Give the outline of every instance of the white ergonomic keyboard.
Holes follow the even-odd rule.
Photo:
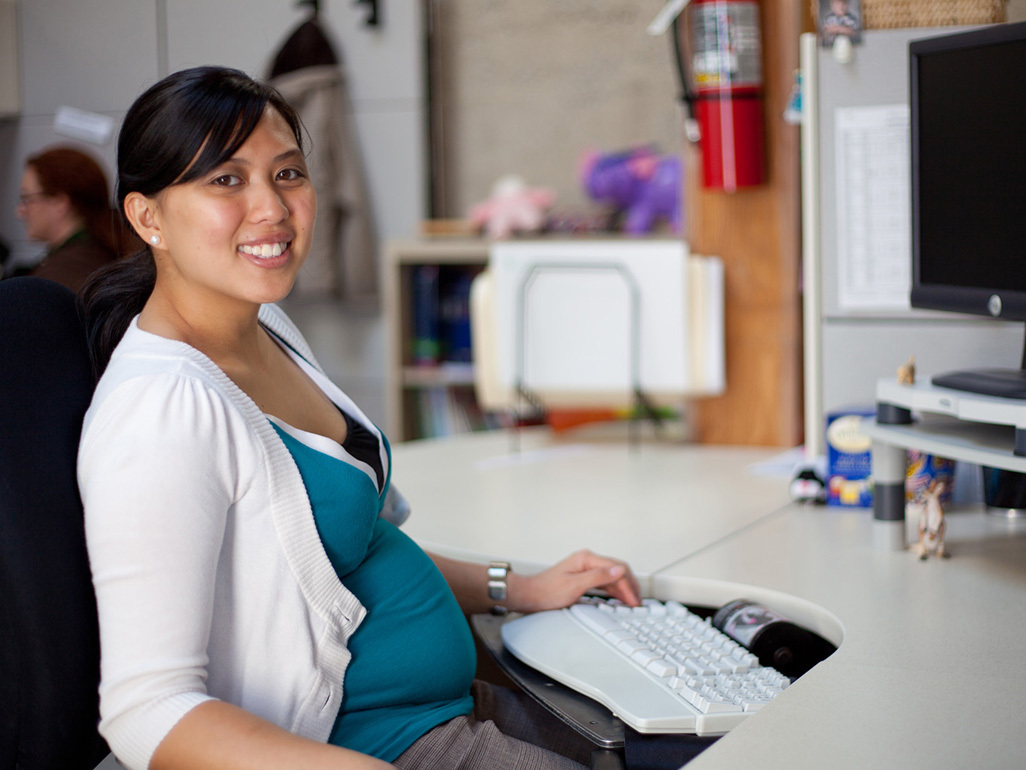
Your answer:
[[[631,608],[614,600],[588,599],[567,609],[542,612],[515,618],[503,624],[501,632],[504,645],[514,656],[559,682],[602,703],[627,724],[642,733],[693,733],[701,736],[724,734],[786,689],[790,681],[774,669],[761,666],[756,657],[710,624],[677,602],[644,601],[641,607]]]

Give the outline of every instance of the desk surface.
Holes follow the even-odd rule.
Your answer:
[[[704,549],[765,516],[788,502],[786,479],[754,473],[751,467],[781,453],[776,449],[711,447],[642,441],[633,448],[620,440],[581,441],[577,432],[555,441],[547,430],[521,430],[518,449],[510,432],[478,433],[456,439],[412,442],[393,447],[393,480],[413,506],[413,514],[403,529],[425,548],[454,557],[509,560],[516,569],[531,570],[554,563],[579,547],[625,559],[642,578]]]
[[[786,503],[786,479],[757,476],[744,469],[771,456],[772,451],[694,446],[642,446],[636,456],[622,444],[551,443],[543,433],[525,437],[520,461],[511,460],[508,433],[397,446],[395,478],[416,509],[406,529],[427,547],[480,560],[507,555],[526,565],[550,564],[578,545],[623,556],[647,577],[652,595],[702,603],[735,597],[738,590],[770,603],[776,595],[792,603],[782,610],[843,640],[837,653],[796,683],[768,708],[727,735],[688,765],[688,770],[727,768],[1001,768],[1026,766],[1026,739],[1019,734],[1026,695],[1026,522],[1004,520],[976,511],[952,511],[947,518],[951,559],[921,562],[910,553],[875,548],[870,511],[803,507]]]
[[[656,596],[688,595],[690,580],[726,579],[801,596],[835,614],[845,627],[840,650],[792,686],[772,705],[725,737],[687,766],[689,770],[756,766],[762,768],[1009,768],[1026,766],[1026,741],[1021,726],[1026,704],[1026,521],[1008,521],[977,511],[950,512],[946,517],[951,559],[919,561],[912,553],[874,549],[871,512],[790,506],[741,533],[722,547],[685,559],[656,578]]]

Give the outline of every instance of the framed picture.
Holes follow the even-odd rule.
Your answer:
[[[832,46],[837,37],[842,35],[850,38],[851,43],[860,42],[862,26],[861,0],[819,0],[819,34],[822,45],[826,47]]]

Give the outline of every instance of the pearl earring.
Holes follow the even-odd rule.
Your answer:
[[[157,235],[152,235],[149,240],[151,244],[156,245],[160,243],[160,237]]]

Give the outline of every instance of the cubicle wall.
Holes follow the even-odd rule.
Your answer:
[[[946,27],[937,29],[869,30],[849,63],[839,63],[828,50],[816,46],[814,35],[802,38],[805,118],[803,124],[803,196],[805,280],[806,390],[806,446],[822,454],[824,415],[836,408],[873,402],[877,379],[895,376],[896,368],[914,354],[920,378],[969,366],[1018,367],[1023,348],[1023,324],[916,310],[906,306],[911,271],[908,136],[908,42],[913,39],[951,33],[963,28]]]

